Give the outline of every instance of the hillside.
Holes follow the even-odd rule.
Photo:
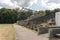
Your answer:
[[[52,20],[53,22],[54,18],[55,18],[55,13],[51,13],[43,16],[44,16],[36,17],[37,18],[29,19],[29,20],[24,20],[24,23],[23,24],[24,24],[24,26],[37,26],[39,24],[39,25],[43,23],[47,23],[47,25],[46,26],[48,26],[48,22]],[[22,22],[22,21],[21,22]],[[25,24],[24,23],[25,23]]]

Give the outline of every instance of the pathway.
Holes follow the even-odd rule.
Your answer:
[[[31,30],[21,26],[14,24],[14,28],[16,29],[16,40],[48,40],[48,34],[37,35],[37,33]]]

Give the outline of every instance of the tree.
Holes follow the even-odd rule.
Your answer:
[[[17,11],[16,11],[12,9],[9,9],[3,8],[1,9],[0,10],[0,23],[15,23],[17,20]]]
[[[58,8],[53,10],[55,11],[53,12],[60,12],[60,9]]]
[[[33,13],[30,11],[21,11],[23,12],[20,11],[18,15],[18,20],[24,20],[31,16]]]

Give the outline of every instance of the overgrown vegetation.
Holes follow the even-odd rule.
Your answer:
[[[31,16],[26,20],[19,21],[18,24],[27,25],[34,25],[45,22],[53,18],[55,18],[55,13],[60,11],[60,9],[53,9],[55,10],[51,10],[39,11],[35,11],[32,16]]]
[[[14,9],[10,9],[2,8],[0,10],[0,23],[17,23],[15,22],[20,21],[24,20],[22,21],[27,20],[25,21],[30,20],[32,20],[39,17],[50,15],[48,18],[52,16],[54,16],[55,13],[59,11],[60,11],[60,9],[48,10],[43,11],[39,11],[27,10],[28,11],[24,10]]]
[[[0,10],[0,23],[13,23],[17,21],[17,11],[16,11],[13,9],[7,9],[3,8],[1,9]]]
[[[21,10],[15,9],[11,9],[1,8],[0,11],[0,23],[16,23],[17,20],[22,20],[26,19],[31,15],[33,14],[29,11],[26,11],[22,12]]]

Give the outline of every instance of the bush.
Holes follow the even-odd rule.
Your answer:
[[[3,8],[1,9],[0,10],[0,23],[15,23],[17,20],[17,11],[16,11],[12,9],[7,9]]]

